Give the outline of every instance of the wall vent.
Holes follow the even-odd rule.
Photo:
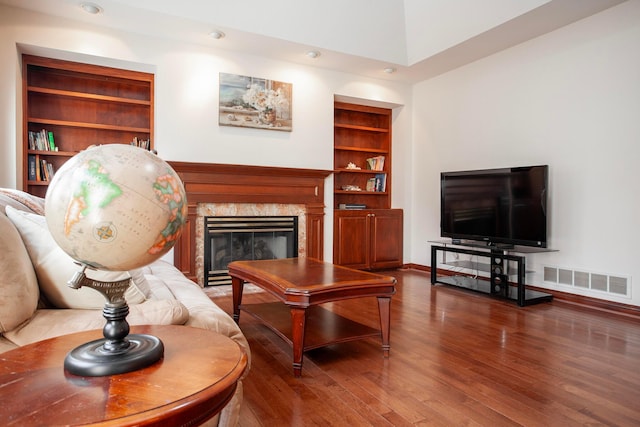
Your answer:
[[[573,272],[572,270],[564,269],[559,269],[559,273],[558,282],[561,284],[569,285],[573,285]]]
[[[543,279],[545,282],[556,283],[558,282],[558,270],[557,268],[545,266],[544,269],[544,279]]]
[[[609,292],[618,294],[623,295],[629,295],[628,279],[624,277],[610,276],[609,279]]]
[[[607,293],[622,296],[630,297],[631,291],[630,284],[631,278],[623,275],[614,275],[562,268],[553,266],[544,266],[544,282],[568,286],[588,290],[596,291],[599,293]]]
[[[608,284],[607,283],[607,277],[606,275],[598,274],[592,274],[591,277],[591,287],[592,289],[606,292]]]
[[[589,273],[580,271],[575,271],[574,274],[574,286],[579,287],[585,288],[589,288]]]

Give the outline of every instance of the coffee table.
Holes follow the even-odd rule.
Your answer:
[[[103,426],[158,425],[197,425],[212,417],[224,407],[233,396],[239,379],[247,366],[247,355],[233,340],[208,330],[183,326],[131,326],[131,332],[155,335],[164,342],[164,358],[148,367],[128,373],[101,377],[85,377],[72,375],[64,371],[63,362],[68,351],[83,343],[102,337],[102,330],[83,332],[41,341],[0,354],[0,425],[99,425]]]
[[[232,278],[233,298],[233,318],[238,323],[241,309],[262,322],[291,345],[293,349],[293,372],[296,377],[301,376],[303,352],[336,343],[371,337],[381,337],[384,358],[389,356],[390,314],[390,301],[395,292],[396,278],[355,270],[308,258],[301,257],[284,259],[245,261],[235,261],[228,264],[229,274]],[[362,297],[377,297],[380,320],[380,329],[374,329],[338,315],[321,307],[323,303]],[[268,292],[277,298],[279,302],[242,305],[243,284],[247,282],[252,283]]]

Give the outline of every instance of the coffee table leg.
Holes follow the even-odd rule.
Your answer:
[[[233,318],[236,323],[239,323],[240,311],[240,306],[242,302],[242,297],[244,285],[244,280],[236,277],[232,277],[232,289],[233,311]]]
[[[382,344],[383,354],[385,358],[389,358],[390,342],[390,307],[391,297],[378,297],[378,304],[380,320],[382,340]]]
[[[303,356],[304,340],[306,316],[306,310],[303,308],[291,308],[292,332],[293,360],[293,370],[295,378],[301,376]]]

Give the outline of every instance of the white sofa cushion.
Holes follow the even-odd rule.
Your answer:
[[[89,330],[101,330],[106,322],[101,310],[73,309],[38,309],[30,321],[6,333],[4,337],[17,345],[22,346],[46,339],[62,335]],[[148,300],[143,303],[128,307],[130,311],[126,319],[130,325],[168,325],[172,324],[181,325],[186,323],[189,318],[189,312],[183,304],[176,300]],[[96,338],[102,337],[100,332]]]
[[[75,308],[88,309],[103,308],[106,299],[100,293],[93,289],[84,287],[79,289],[70,288],[67,283],[80,268],[56,243],[48,229],[45,217],[40,215],[18,210],[7,205],[6,213],[21,235],[36,273],[40,288],[47,300],[57,308]],[[131,284],[124,295],[128,305],[143,303],[150,295],[149,286],[140,269],[124,272],[91,270],[87,269],[85,273],[90,279],[102,281],[116,281],[132,277]]]
[[[13,329],[30,318],[36,310],[39,297],[39,293],[37,279],[28,254],[18,233],[10,221],[4,214],[0,213],[0,247],[2,251],[0,258],[0,308],[0,334]]]

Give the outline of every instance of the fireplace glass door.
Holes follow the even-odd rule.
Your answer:
[[[204,260],[205,286],[214,286],[232,283],[228,271],[228,264],[233,261],[244,260],[253,260],[276,259],[297,257],[298,251],[298,216],[268,216],[244,217],[205,217]]]

